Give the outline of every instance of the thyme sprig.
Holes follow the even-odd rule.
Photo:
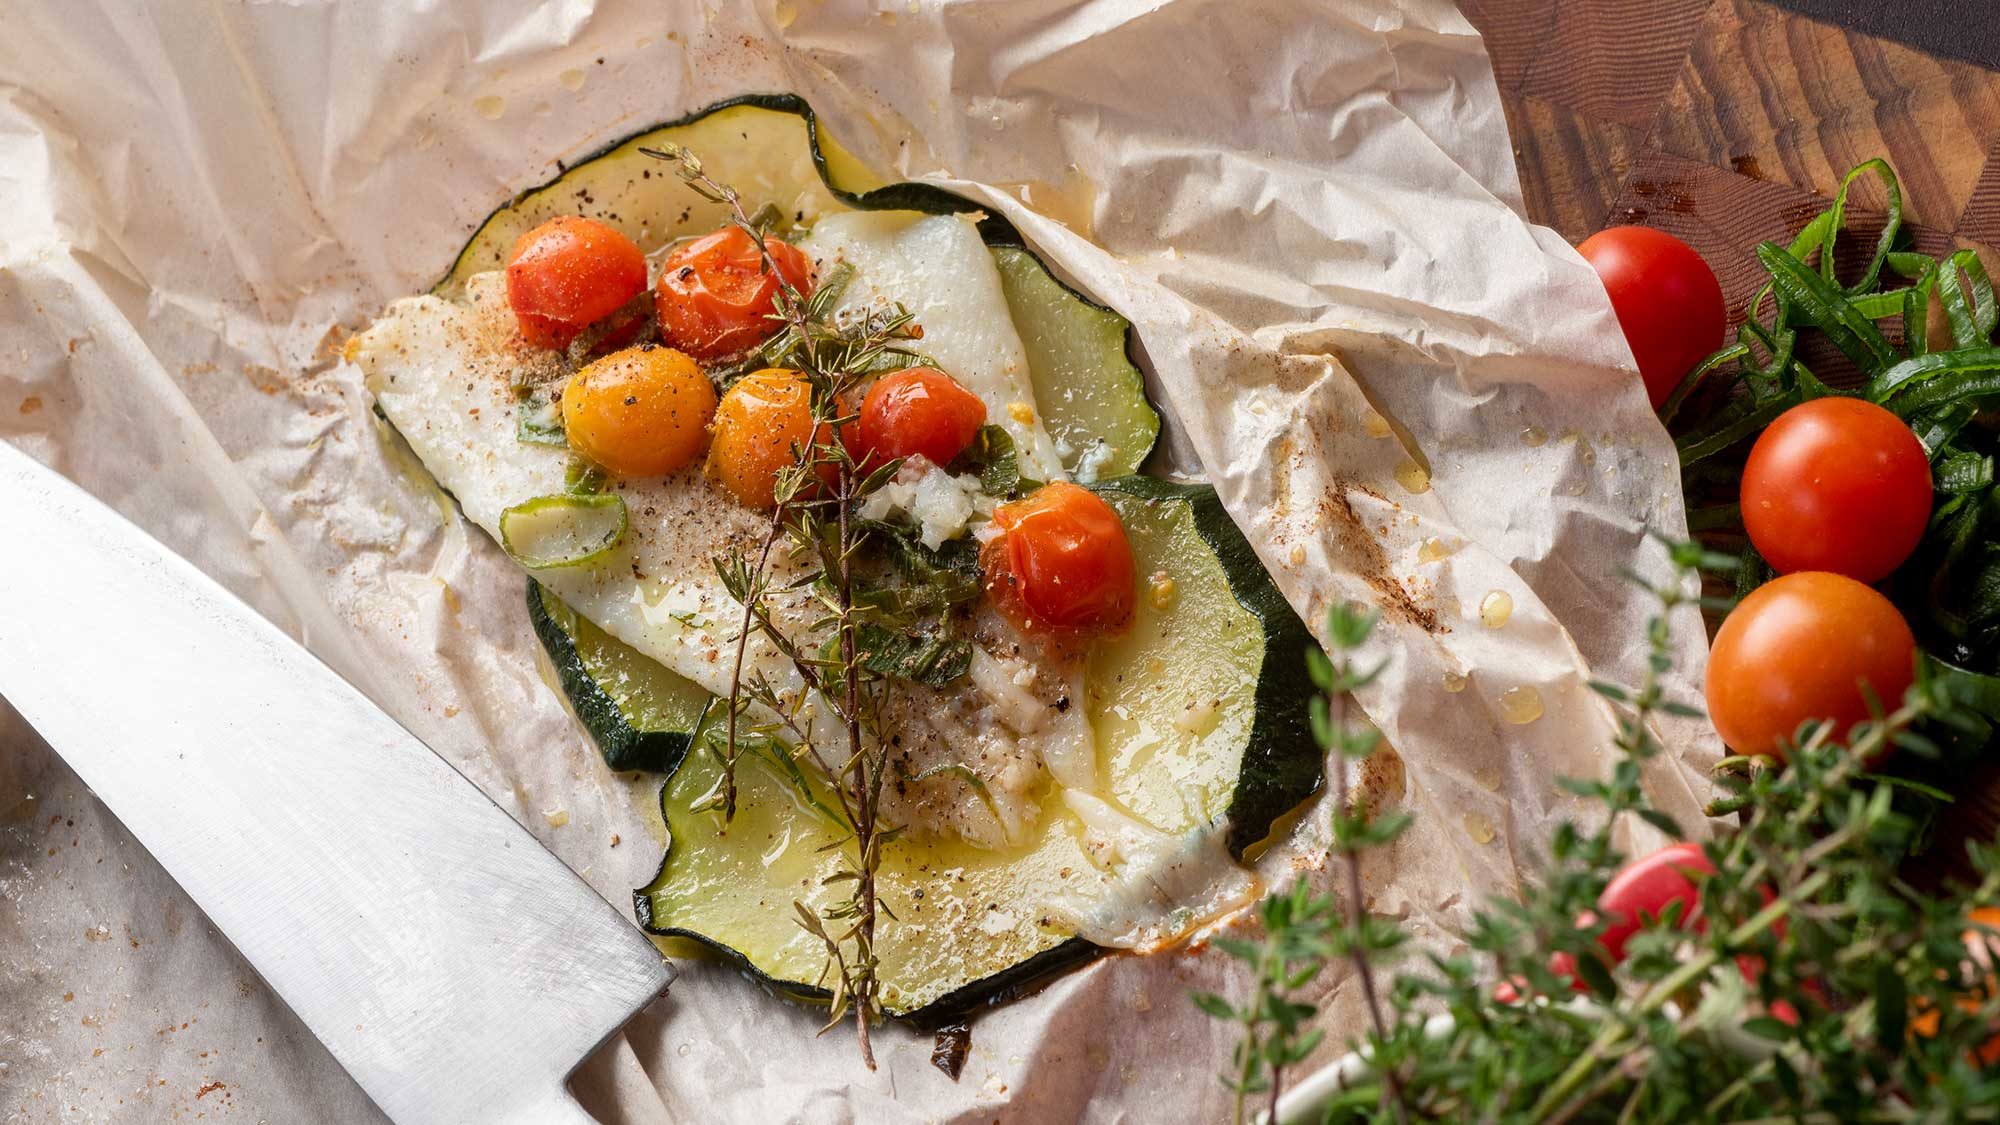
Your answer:
[[[770,316],[777,330],[732,371],[737,375],[765,366],[796,370],[810,387],[811,441],[797,445],[774,481],[775,504],[766,534],[753,552],[736,551],[712,561],[725,590],[744,607],[735,637],[730,686],[719,728],[704,739],[722,767],[711,805],[727,825],[738,807],[736,769],[747,749],[759,760],[783,759],[778,775],[824,813],[821,790],[829,793],[844,836],[836,842],[842,862],[824,883],[849,887],[847,897],[822,911],[795,901],[800,926],[826,946],[827,957],[819,983],[830,987],[828,1031],[852,1014],[861,1058],[870,1069],[876,1067],[869,1028],[881,1018],[876,929],[890,914],[877,895],[876,880],[884,849],[902,830],[882,816],[881,801],[890,766],[887,741],[877,736],[884,692],[902,666],[874,658],[862,643],[884,629],[869,608],[879,598],[857,570],[857,555],[870,539],[870,525],[857,515],[858,504],[894,477],[901,461],[862,466],[839,437],[855,419],[845,408],[861,379],[914,355],[907,346],[922,333],[901,306],[838,319],[833,315],[851,271],[838,266],[809,294],[801,293],[778,268],[765,242],[771,223],[764,211],[750,215],[736,189],[711,177],[696,154],[676,144],[640,151],[669,163],[696,195],[727,207],[731,222],[757,245],[763,271],[778,282]],[[761,638],[790,665],[805,691],[787,694],[760,673],[746,675],[747,649],[753,638]],[[777,623],[780,601],[815,614],[808,630],[829,636],[828,645],[805,646]],[[773,562],[781,547],[803,573],[780,584],[773,576]]]
[[[1801,728],[1782,765],[1769,759],[1725,759],[1717,778],[1728,793],[1710,810],[1737,820],[1703,848],[1715,872],[1698,881],[1700,920],[1671,906],[1627,941],[1623,961],[1611,962],[1598,944],[1606,923],[1591,912],[1623,861],[1621,827],[1637,818],[1676,838],[1683,828],[1650,804],[1641,765],[1663,751],[1653,727],[1660,716],[1695,712],[1665,694],[1670,615],[1686,603],[1694,569],[1734,562],[1689,544],[1670,544],[1675,577],[1650,588],[1661,608],[1648,624],[1648,668],[1637,688],[1592,685],[1619,714],[1615,762],[1605,778],[1563,783],[1604,812],[1592,831],[1565,822],[1551,835],[1540,879],[1519,899],[1483,904],[1462,935],[1466,952],[1398,965],[1386,1005],[1370,1004],[1368,1025],[1346,1043],[1365,1065],[1313,1120],[1551,1122],[2000,1121],[2000,981],[1964,945],[1972,909],[2000,903],[2000,848],[1970,845],[1977,885],[1927,894],[1904,881],[1899,868],[1922,824],[1894,802],[1898,784],[1868,771],[1878,754],[1936,755],[1935,731],[1976,728],[1982,720],[1957,703],[1949,680],[1925,667],[1905,698],[1844,736],[1825,723]],[[1362,856],[1390,837],[1380,822],[1334,855],[1347,878],[1341,897],[1297,887],[1260,905],[1265,939],[1222,946],[1254,967],[1250,1001],[1239,1007],[1219,997],[1196,997],[1205,1012],[1244,1025],[1234,1068],[1223,1080],[1239,1091],[1282,1090],[1286,1071],[1321,1043],[1313,1006],[1296,997],[1327,962],[1355,957],[1334,920],[1354,892]],[[1321,689],[1341,687],[1351,622],[1329,622],[1335,659],[1314,662]],[[1356,970],[1367,983],[1399,954],[1393,943],[1369,942]],[[1319,739],[1359,751],[1329,707],[1314,724]]]

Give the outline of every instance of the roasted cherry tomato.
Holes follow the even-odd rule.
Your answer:
[[[772,319],[780,279],[767,271],[764,258],[749,234],[733,225],[676,248],[666,258],[654,293],[661,339],[699,359],[709,360],[746,351],[776,332],[780,325]],[[802,251],[776,238],[766,238],[762,244],[783,279],[803,296],[811,292],[811,264]]]
[[[1810,571],[1781,576],[1752,592],[1726,618],[1714,638],[1706,678],[1706,697],[1711,719],[1724,741],[1739,753],[1781,756],[1782,747],[1807,720],[1833,720],[1841,733],[1870,716],[1869,693],[1886,709],[1897,707],[1914,677],[1915,642],[1910,628],[1895,607],[1874,589],[1842,575]]]
[[[1832,571],[1868,583],[1884,578],[1907,558],[1922,538],[1932,510],[1933,488],[1928,455],[1910,427],[1890,411],[1858,398],[1832,397],[1807,401],[1782,413],[1757,440],[1744,467],[1741,488],[1742,520],[1758,552],[1781,574],[1804,570]]]
[[[1026,627],[1049,631],[1120,631],[1130,622],[1135,602],[1135,563],[1121,519],[1107,503],[1087,489],[1065,482],[1053,482],[1022,499],[996,507],[992,519],[999,532],[980,552],[987,593],[1004,612]]]
[[[1979,986],[1980,991],[1961,995],[1956,1002],[1960,1010],[1977,1012],[1984,1000],[2000,988],[2000,977],[1995,976],[1996,962],[2000,962],[2000,908],[1979,907],[1968,914],[1969,926],[1961,935],[1968,954],[1968,972],[1983,973]],[[1926,1003],[1918,1005],[1909,1022],[1910,1033],[1927,1038],[1937,1035],[1941,1014]],[[1973,1054],[1979,1066],[1991,1066],[2000,1061],[2000,1035],[1995,1035],[1980,1045]]]
[[[690,357],[671,348],[649,346],[625,349],[592,362],[572,375],[564,386],[561,402],[568,443],[583,457],[620,477],[647,476],[673,472],[690,464],[700,455],[709,422],[717,408],[717,395],[708,377]]]
[[[856,425],[857,453],[881,463],[900,457],[921,456],[936,465],[946,465],[971,444],[987,417],[984,402],[949,376],[931,367],[913,367],[885,375],[866,392]]]
[[[768,508],[775,505],[777,478],[781,471],[797,462],[797,453],[830,441],[830,429],[823,424],[814,430],[810,384],[800,372],[768,367],[744,376],[727,390],[716,412],[707,464],[707,474],[747,507]]]
[[[1684,376],[1721,344],[1727,318],[1721,290],[1713,272],[1698,254],[1674,236],[1651,228],[1620,225],[1592,235],[1576,249],[1600,276],[1638,365],[1653,407],[1660,407]]]
[[[564,348],[587,326],[607,317],[645,290],[647,270],[644,255],[630,238],[606,224],[578,216],[561,216],[543,223],[520,236],[512,248],[505,271],[508,301],[527,342],[545,348]]]

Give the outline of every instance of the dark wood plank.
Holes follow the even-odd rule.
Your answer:
[[[1844,172],[1870,157],[1886,156],[1901,177],[1907,206],[1916,217],[1941,229],[1951,229],[1970,201],[1989,150],[2000,137],[2000,74],[1964,63],[1937,59],[1899,44],[1795,16],[1755,0],[1723,0],[1710,11],[1646,139],[1646,148],[1831,195]]]
[[[1596,119],[1642,129],[1650,127],[1712,0],[1570,0],[1555,5],[1558,17],[1529,48],[1531,57],[1520,92]]]
[[[1638,131],[1617,123],[1601,121],[1530,96],[1503,92],[1502,97],[1514,142],[1528,215],[1533,221],[1546,225],[1576,243],[1605,226],[1614,200],[1630,170],[1638,139]]]

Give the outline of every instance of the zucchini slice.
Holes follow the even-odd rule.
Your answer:
[[[1057,280],[1031,252],[1020,246],[994,246],[993,251],[1009,310],[1026,350],[1036,405],[1068,472],[1087,483],[1136,473],[1156,442],[1161,420],[1146,397],[1143,376],[1127,354],[1130,323],[1116,312],[1089,301]]]
[[[595,741],[607,766],[614,771],[672,771],[680,765],[713,702],[709,693],[614,638],[578,614],[531,578],[527,584],[527,606],[531,623],[554,668],[555,675],[578,720]]]
[[[1145,588],[1129,632],[1096,648],[1086,670],[1086,701],[1106,782],[1102,797],[1165,833],[1188,839],[1218,828],[1235,856],[1267,836],[1275,820],[1317,790],[1322,761],[1308,733],[1303,653],[1309,637],[1209,488],[1129,476],[1097,487],[1125,522]],[[1051,911],[1063,894],[1103,879],[1084,851],[1082,824],[1056,801],[1046,801],[1038,837],[1018,849],[987,851],[952,840],[891,844],[878,875],[878,894],[897,920],[879,931],[882,1001],[888,1013],[932,1023],[1011,995],[1095,952]],[[634,893],[638,917],[649,932],[705,944],[781,994],[822,998],[823,947],[796,923],[794,900],[822,911],[840,900],[844,888],[823,882],[840,862],[831,849],[843,835],[835,819],[780,775],[784,762],[746,757],[738,765],[738,810],[726,833],[714,813],[695,809],[718,781],[713,755],[697,752],[668,781],[660,795],[670,846],[654,881]]]

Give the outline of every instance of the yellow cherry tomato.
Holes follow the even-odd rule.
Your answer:
[[[568,442],[577,453],[619,477],[668,474],[690,464],[700,455],[709,422],[718,407],[715,387],[693,359],[679,351],[654,345],[624,349],[594,361],[571,376],[562,392],[562,408]]]
[[[810,384],[800,372],[779,368],[764,368],[743,377],[724,394],[716,413],[707,465],[707,474],[746,507],[767,509],[776,503],[777,476],[812,442],[823,444],[831,440],[829,427],[821,424],[815,437]]]

